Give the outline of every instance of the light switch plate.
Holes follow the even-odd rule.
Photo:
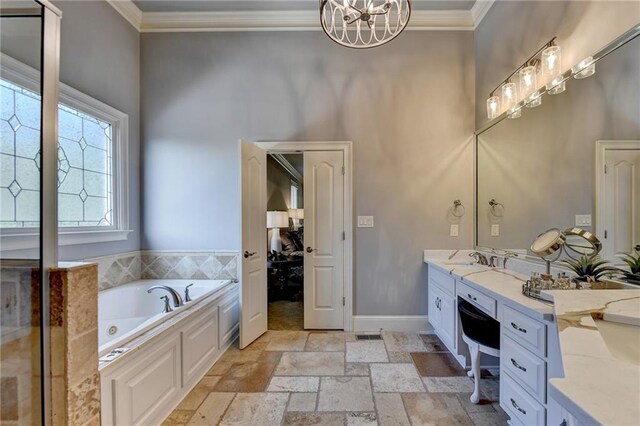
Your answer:
[[[450,229],[450,236],[455,237],[457,237],[459,234],[459,225],[457,224],[451,224]]]
[[[582,215],[575,215],[575,226],[590,226],[592,225],[591,216],[592,215],[586,214]]]
[[[500,225],[498,224],[492,224],[491,227],[491,236],[499,236],[500,234]]]
[[[358,225],[356,225],[360,228],[365,227],[374,227],[374,217],[372,216],[358,216]]]

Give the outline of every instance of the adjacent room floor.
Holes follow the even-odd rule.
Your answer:
[[[280,300],[268,303],[268,330],[304,330],[304,320],[303,301],[295,301]]]
[[[383,332],[383,340],[357,340],[354,333],[335,332],[269,331],[242,352],[234,344],[221,358],[164,423],[168,425],[371,425],[505,425],[508,418],[498,405],[499,379],[487,373],[481,383],[483,401],[478,406],[468,402],[474,384],[435,335],[422,335],[394,332]]]

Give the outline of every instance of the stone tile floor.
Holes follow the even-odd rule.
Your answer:
[[[355,334],[342,332],[269,331],[242,352],[236,344],[228,349],[202,380],[185,398],[164,423],[168,425],[433,425],[505,425],[508,418],[498,405],[499,379],[487,372],[481,383],[483,399],[477,406],[468,401],[474,385],[464,370],[457,365],[436,336],[383,331],[383,340],[356,340]]]

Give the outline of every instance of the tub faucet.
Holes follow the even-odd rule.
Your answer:
[[[489,261],[485,255],[479,252],[476,251],[471,253],[470,252],[469,256],[474,258],[478,264],[482,265],[487,266],[489,265]]]
[[[169,292],[173,299],[174,305],[175,308],[179,307],[183,305],[183,301],[181,296],[177,291],[172,288],[168,286],[162,285],[151,286],[147,291],[147,293],[151,293],[153,291],[157,289],[161,289],[166,291]]]
[[[173,311],[173,309],[171,307],[168,296],[164,295],[166,296],[162,296],[160,299],[164,301],[164,306],[163,313],[168,313]]]
[[[184,302],[186,303],[192,301],[192,300],[190,296],[189,288],[193,286],[195,284],[193,283],[190,284],[186,286],[184,291],[185,295]]]

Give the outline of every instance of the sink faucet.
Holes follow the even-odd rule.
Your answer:
[[[506,265],[509,258],[513,257],[517,257],[518,255],[517,253],[509,251],[507,251],[503,256],[503,269],[506,269]]]
[[[175,308],[179,307],[183,305],[183,301],[181,296],[177,291],[172,288],[168,286],[162,285],[151,286],[147,291],[147,293],[151,293],[153,291],[157,289],[161,289],[166,291],[169,292],[173,299],[174,305]]]
[[[489,259],[489,266],[492,268],[496,268],[498,265],[498,257],[494,255],[492,255]]]
[[[489,261],[485,255],[477,251],[470,253],[469,256],[474,258],[478,264],[482,265],[487,266],[489,265]]]

